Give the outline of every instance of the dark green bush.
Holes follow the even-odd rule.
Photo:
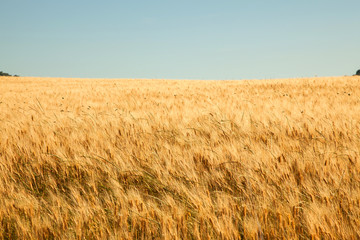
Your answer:
[[[10,74],[0,71],[0,76],[12,76]]]

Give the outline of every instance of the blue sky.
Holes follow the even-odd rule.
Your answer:
[[[133,1],[37,0],[1,0],[0,25],[0,71],[25,76],[103,78],[156,78],[179,79],[252,79],[352,75],[360,68],[360,1],[356,0],[337,1],[333,0],[241,1],[201,1],[143,0]]]

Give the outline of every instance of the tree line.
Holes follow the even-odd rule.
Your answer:
[[[18,77],[18,75],[11,75],[5,72],[1,71],[0,72],[0,76],[11,76]]]
[[[0,72],[0,76],[9,76],[20,77],[17,75],[11,75],[5,72],[1,71]],[[359,75],[360,77],[360,69],[358,70],[357,71],[355,75]]]

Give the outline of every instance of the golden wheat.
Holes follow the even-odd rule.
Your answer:
[[[73,79],[2,77],[0,81],[0,238],[5,239],[247,239],[360,239],[360,77],[351,77],[237,81],[120,80],[95,79]]]

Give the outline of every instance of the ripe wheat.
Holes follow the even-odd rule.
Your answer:
[[[360,239],[360,77],[349,77],[269,80],[257,81],[196,81],[24,78],[0,77],[0,238],[5,239],[241,239]]]

